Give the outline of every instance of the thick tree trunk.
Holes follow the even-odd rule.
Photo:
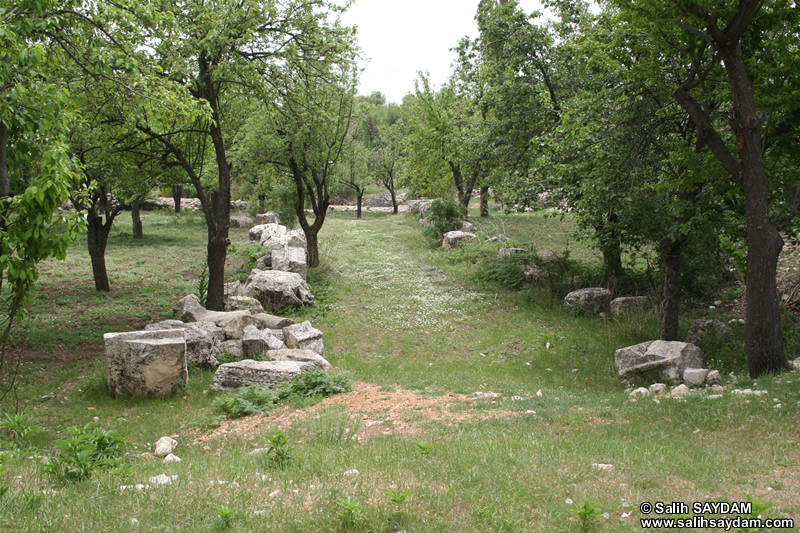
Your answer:
[[[318,232],[312,224],[305,233],[307,241],[307,266],[310,268],[315,268],[319,267],[319,255],[318,236]]]
[[[140,206],[141,198],[137,197],[131,201],[131,212],[133,231],[133,239],[143,239],[143,225],[140,212]]]
[[[480,217],[489,217],[489,196],[488,192],[490,187],[480,187]]]
[[[361,219],[362,217],[362,204],[364,192],[363,190],[357,192],[357,219]]]
[[[660,253],[664,266],[664,272],[665,276],[662,297],[662,322],[660,339],[667,341],[678,341],[679,311],[681,280],[682,253],[683,243],[666,239],[660,244]]]
[[[110,292],[110,285],[107,272],[105,260],[105,253],[109,231],[113,222],[113,218],[104,224],[102,216],[97,214],[90,210],[87,215],[88,228],[87,235],[88,249],[91,259],[94,283],[97,291]]]
[[[172,195],[174,203],[174,209],[175,213],[180,213],[181,209],[181,201],[183,193],[182,186],[181,184],[172,184]]]

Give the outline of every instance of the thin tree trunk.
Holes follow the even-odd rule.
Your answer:
[[[318,268],[319,263],[318,231],[313,227],[316,225],[310,225],[308,231],[305,232],[307,243],[307,266],[310,268]]]
[[[181,201],[183,193],[182,186],[181,184],[172,184],[172,195],[174,202],[174,209],[175,213],[180,213],[181,209]]]
[[[681,280],[682,252],[683,242],[666,239],[660,244],[660,253],[664,266],[665,277],[663,289],[662,322],[660,339],[667,341],[678,341],[679,311]]]
[[[489,188],[488,186],[480,188],[480,217],[489,217],[489,196],[488,192]]]
[[[105,253],[108,236],[114,219],[108,220],[104,225],[102,216],[90,209],[87,214],[88,229],[87,234],[88,249],[91,259],[94,283],[97,291],[106,292],[110,292],[110,285],[107,272],[105,260]]]
[[[6,124],[0,120],[0,197],[10,196],[10,179],[8,171],[7,150],[8,137],[8,132]]]
[[[364,190],[361,190],[357,191],[357,219],[361,219],[362,217],[362,203],[364,192]]]
[[[141,198],[136,196],[131,202],[131,213],[133,229],[133,239],[143,239],[143,225],[140,212],[140,206]]]

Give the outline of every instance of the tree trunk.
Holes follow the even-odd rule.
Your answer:
[[[0,120],[0,197],[5,197],[10,195],[10,179],[8,171],[7,146],[9,136],[6,124]]]
[[[617,221],[617,216],[611,211],[602,222],[595,227],[596,234],[603,257],[603,277],[607,280],[613,281],[622,276],[623,270],[621,256],[621,247],[620,238],[614,226]]]
[[[131,213],[133,229],[133,239],[143,239],[143,225],[140,213],[140,206],[141,198],[136,196],[131,202]]]
[[[315,268],[319,267],[319,258],[318,235],[318,230],[312,224],[305,233],[307,241],[307,266],[310,268]]]
[[[181,201],[183,193],[182,186],[181,184],[172,184],[172,195],[174,202],[174,209],[175,213],[180,213],[181,209]]]
[[[97,291],[110,292],[110,285],[107,273],[105,258],[105,252],[109,233],[113,222],[113,217],[104,224],[101,216],[91,210],[87,214],[88,230],[87,234],[88,250],[90,255],[92,266],[94,283]]]
[[[486,187],[480,187],[480,217],[489,217],[489,196],[488,192],[489,188],[488,186]]]
[[[683,241],[676,242],[666,238],[660,245],[660,253],[664,266],[665,276],[662,297],[662,322],[660,339],[667,341],[678,341],[679,313],[681,278],[682,255]]]
[[[362,203],[364,192],[364,190],[361,190],[357,191],[357,219],[361,219],[362,217]]]

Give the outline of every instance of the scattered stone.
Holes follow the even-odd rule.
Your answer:
[[[283,328],[284,340],[287,348],[301,350],[310,350],[320,355],[324,355],[324,345],[322,339],[322,332],[314,328],[308,320],[300,324],[296,324]]]
[[[736,389],[730,392],[731,394],[739,396],[759,396],[768,394],[768,391],[764,390],[753,390],[749,389],[742,390]]]
[[[774,410],[775,409],[780,409],[782,408],[782,404],[780,403],[773,405]]]
[[[184,330],[153,330],[122,333],[108,333],[104,335],[106,353],[107,383],[109,389],[116,395],[146,396],[151,394],[161,396],[171,394],[175,387],[188,384],[188,373]]]
[[[165,463],[182,462],[181,458],[171,453],[165,457],[163,462]]]
[[[612,315],[617,316],[623,313],[632,312],[645,313],[650,307],[650,301],[648,297],[644,296],[638,296],[634,297],[621,297],[613,299],[610,303],[610,311]]]
[[[707,399],[719,399],[723,397],[723,395],[721,394],[711,394],[707,396]]]
[[[290,318],[277,316],[265,313],[260,313],[253,315],[258,321],[258,329],[269,329],[274,333],[272,334],[283,340],[282,328],[295,324],[295,321]]]
[[[223,342],[222,345],[223,353],[228,353],[228,360],[235,359],[240,359],[244,358],[244,353],[242,347],[242,340],[231,339]]]
[[[520,248],[500,248],[498,251],[498,257],[505,257],[514,255],[519,254],[527,253],[527,250]]]
[[[271,252],[257,259],[254,269],[265,271],[272,270],[272,254]]]
[[[800,356],[792,361],[790,366],[795,370],[800,370]]]
[[[712,370],[708,372],[708,373],[705,379],[706,383],[713,385],[720,385],[722,382],[722,378],[720,372],[717,370]]]
[[[611,291],[604,288],[585,288],[570,292],[565,298],[564,303],[566,307],[581,307],[595,314],[608,311],[611,299]]]
[[[541,389],[537,391],[536,396],[539,397],[543,397],[543,393]]]
[[[248,311],[253,314],[262,313],[264,309],[260,302],[254,298],[243,296],[230,296],[226,303],[226,309],[229,311]]]
[[[631,392],[629,396],[632,398],[636,398],[638,397],[642,398],[646,398],[650,396],[650,392],[647,388],[641,387],[640,387]]]
[[[245,285],[244,295],[257,299],[267,311],[290,306],[295,307],[314,304],[314,298],[307,284],[299,274],[279,271],[261,271],[253,269]]]
[[[596,469],[604,471],[613,471],[615,467],[614,466],[613,464],[599,463],[593,463],[591,466]]]
[[[683,371],[683,380],[686,385],[690,387],[702,385],[705,381],[706,377],[709,372],[707,369],[688,368]]]
[[[716,385],[712,385],[710,389],[709,389],[711,393],[716,394],[720,394],[724,393],[725,389],[723,386],[714,384]]]
[[[232,296],[242,296],[242,286],[241,282],[237,280],[237,281],[232,282],[224,284],[224,297],[228,298]]]
[[[671,390],[671,396],[676,397],[685,395],[690,393],[691,391],[688,386],[684,385],[686,384],[682,384],[675,387]]]
[[[269,496],[271,498],[275,497],[281,494],[281,491],[279,490],[277,490],[270,493]]]
[[[286,345],[280,340],[273,336],[270,330],[259,330],[256,326],[250,325],[245,328],[241,343],[243,356],[247,358],[260,355],[265,355],[268,351],[285,349]]]
[[[157,476],[149,478],[149,483],[157,485],[168,485],[178,480],[178,475],[167,476],[166,474],[162,474]]]
[[[477,229],[475,225],[468,221],[463,221],[460,230],[461,231],[463,232],[476,234],[477,233]]]
[[[255,384],[272,388],[279,388],[285,384],[290,382],[306,369],[313,367],[314,364],[294,361],[255,361],[247,359],[237,362],[220,365],[214,375],[210,389],[215,392],[234,392],[240,387],[250,384]]]
[[[156,441],[154,455],[157,457],[164,457],[170,455],[174,451],[178,444],[176,440],[170,437],[165,436]]]
[[[185,323],[178,320],[168,320],[145,326],[145,331],[176,329],[182,330],[186,343],[186,351],[187,363],[192,363],[201,368],[215,368],[218,364],[218,360],[223,351],[222,343],[225,338],[224,331],[212,323]]]
[[[680,342],[657,340],[659,341],[650,341],[636,345],[619,349],[615,353],[615,362],[620,377],[657,369],[662,379],[671,380],[678,380],[683,378],[683,373],[686,368],[702,368],[706,367],[702,352],[697,346]]]
[[[360,472],[356,469],[353,469],[343,472],[344,477],[345,476],[352,476],[360,474],[358,473]]]
[[[459,247],[462,243],[470,241],[476,238],[476,234],[462,231],[452,231],[444,234],[442,246],[445,250],[448,250]]]
[[[294,361],[302,363],[309,363],[317,367],[324,369],[329,369],[333,367],[324,357],[310,350],[290,349],[279,349],[275,350],[270,350],[267,354],[272,361]]]
[[[730,327],[724,323],[718,320],[708,319],[699,319],[692,322],[687,335],[687,342],[695,345],[702,346],[704,340],[707,336],[722,337],[727,337],[733,334]]]
[[[508,241],[508,240],[507,236],[503,234],[499,234],[499,235],[491,237],[487,239],[486,238],[486,242],[497,242],[504,243]]]
[[[272,270],[297,273],[305,280],[307,280],[308,270],[306,258],[306,251],[303,247],[290,246],[286,246],[271,250],[271,254],[270,266]]]
[[[133,489],[137,491],[141,491],[149,487],[148,485],[140,484],[136,484],[134,485],[123,485],[119,486],[119,490],[122,491]]]
[[[230,218],[230,227],[236,228],[247,227],[251,226],[253,224],[253,220],[249,217],[244,215],[231,215]]]
[[[662,383],[656,383],[651,385],[650,385],[648,389],[651,394],[661,394],[666,392],[667,388],[666,384]]]
[[[256,215],[256,219],[260,225],[268,224],[280,224],[279,218],[277,214],[273,212],[269,212],[265,213]]]
[[[495,392],[490,392],[476,391],[470,396],[477,398],[495,398],[500,396],[500,394]]]
[[[260,224],[253,227],[249,230],[248,237],[250,241],[255,241],[260,242],[262,238],[262,235],[267,228],[273,224]]]
[[[241,311],[228,313],[229,316],[223,318],[217,322],[218,326],[223,330],[227,340],[236,339],[242,339],[244,335],[244,330],[249,326],[253,326],[257,327],[260,323],[259,319],[247,312]]]

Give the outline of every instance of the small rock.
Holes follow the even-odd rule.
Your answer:
[[[139,521],[135,518],[131,518],[130,521],[129,521],[132,526],[134,526],[138,527],[139,523]]]
[[[656,383],[651,385],[648,389],[651,394],[661,394],[667,391],[667,387],[666,384],[662,383]]]
[[[705,379],[706,383],[713,385],[720,385],[722,382],[722,378],[720,372],[717,370],[710,370]]]
[[[719,399],[723,397],[723,395],[721,394],[712,394],[707,396],[707,399]]]
[[[268,511],[264,510],[255,510],[257,511],[253,511],[252,514],[254,516],[260,516],[267,515],[268,513]]]
[[[268,452],[269,448],[257,448],[247,453],[248,456],[259,455],[263,454]]]
[[[543,393],[541,389],[537,391],[536,396],[539,397],[543,397]]]
[[[183,460],[171,453],[165,457],[163,462],[165,463],[180,462]]]
[[[614,469],[614,465],[612,464],[598,463],[593,463],[591,466],[596,469],[606,471],[611,471]]]
[[[707,369],[693,368],[686,368],[683,373],[683,380],[685,384],[689,387],[698,386],[704,383],[706,377],[709,372]]]
[[[119,488],[120,491],[124,491],[130,489],[134,489],[138,491],[144,490],[146,488],[150,488],[146,485],[142,484],[137,484],[135,485],[121,485]]]
[[[534,410],[526,410],[525,413],[528,414],[536,414],[536,411]]]
[[[178,475],[167,476],[166,474],[162,474],[157,476],[149,478],[150,483],[158,485],[167,485],[171,484],[178,479]]]
[[[794,359],[791,364],[790,366],[794,369],[796,370],[800,370],[800,357]]]
[[[641,387],[631,392],[629,396],[632,398],[638,398],[636,397],[644,398],[649,397],[650,393],[650,392],[647,388]]]
[[[675,387],[671,390],[671,395],[674,397],[680,396],[691,393],[689,387],[684,384],[682,384]]]
[[[774,409],[780,409],[782,408],[782,404],[778,403],[779,404],[774,405]]]
[[[344,476],[349,476],[358,475],[359,473],[359,471],[355,469],[350,469],[352,470],[348,470],[343,473]]]
[[[165,436],[160,438],[156,443],[154,455],[157,457],[165,457],[170,454],[174,451],[178,444],[176,440],[169,437]]]
[[[472,397],[479,398],[493,398],[498,397],[501,395],[499,393],[491,392],[486,392],[478,391],[474,393],[473,392]]]
[[[709,389],[712,394],[716,394],[721,395],[724,393],[725,389],[723,386],[719,385],[712,385],[710,389]]]
[[[276,496],[280,495],[281,491],[279,490],[278,490],[271,492],[269,495],[270,498],[276,497]]]

